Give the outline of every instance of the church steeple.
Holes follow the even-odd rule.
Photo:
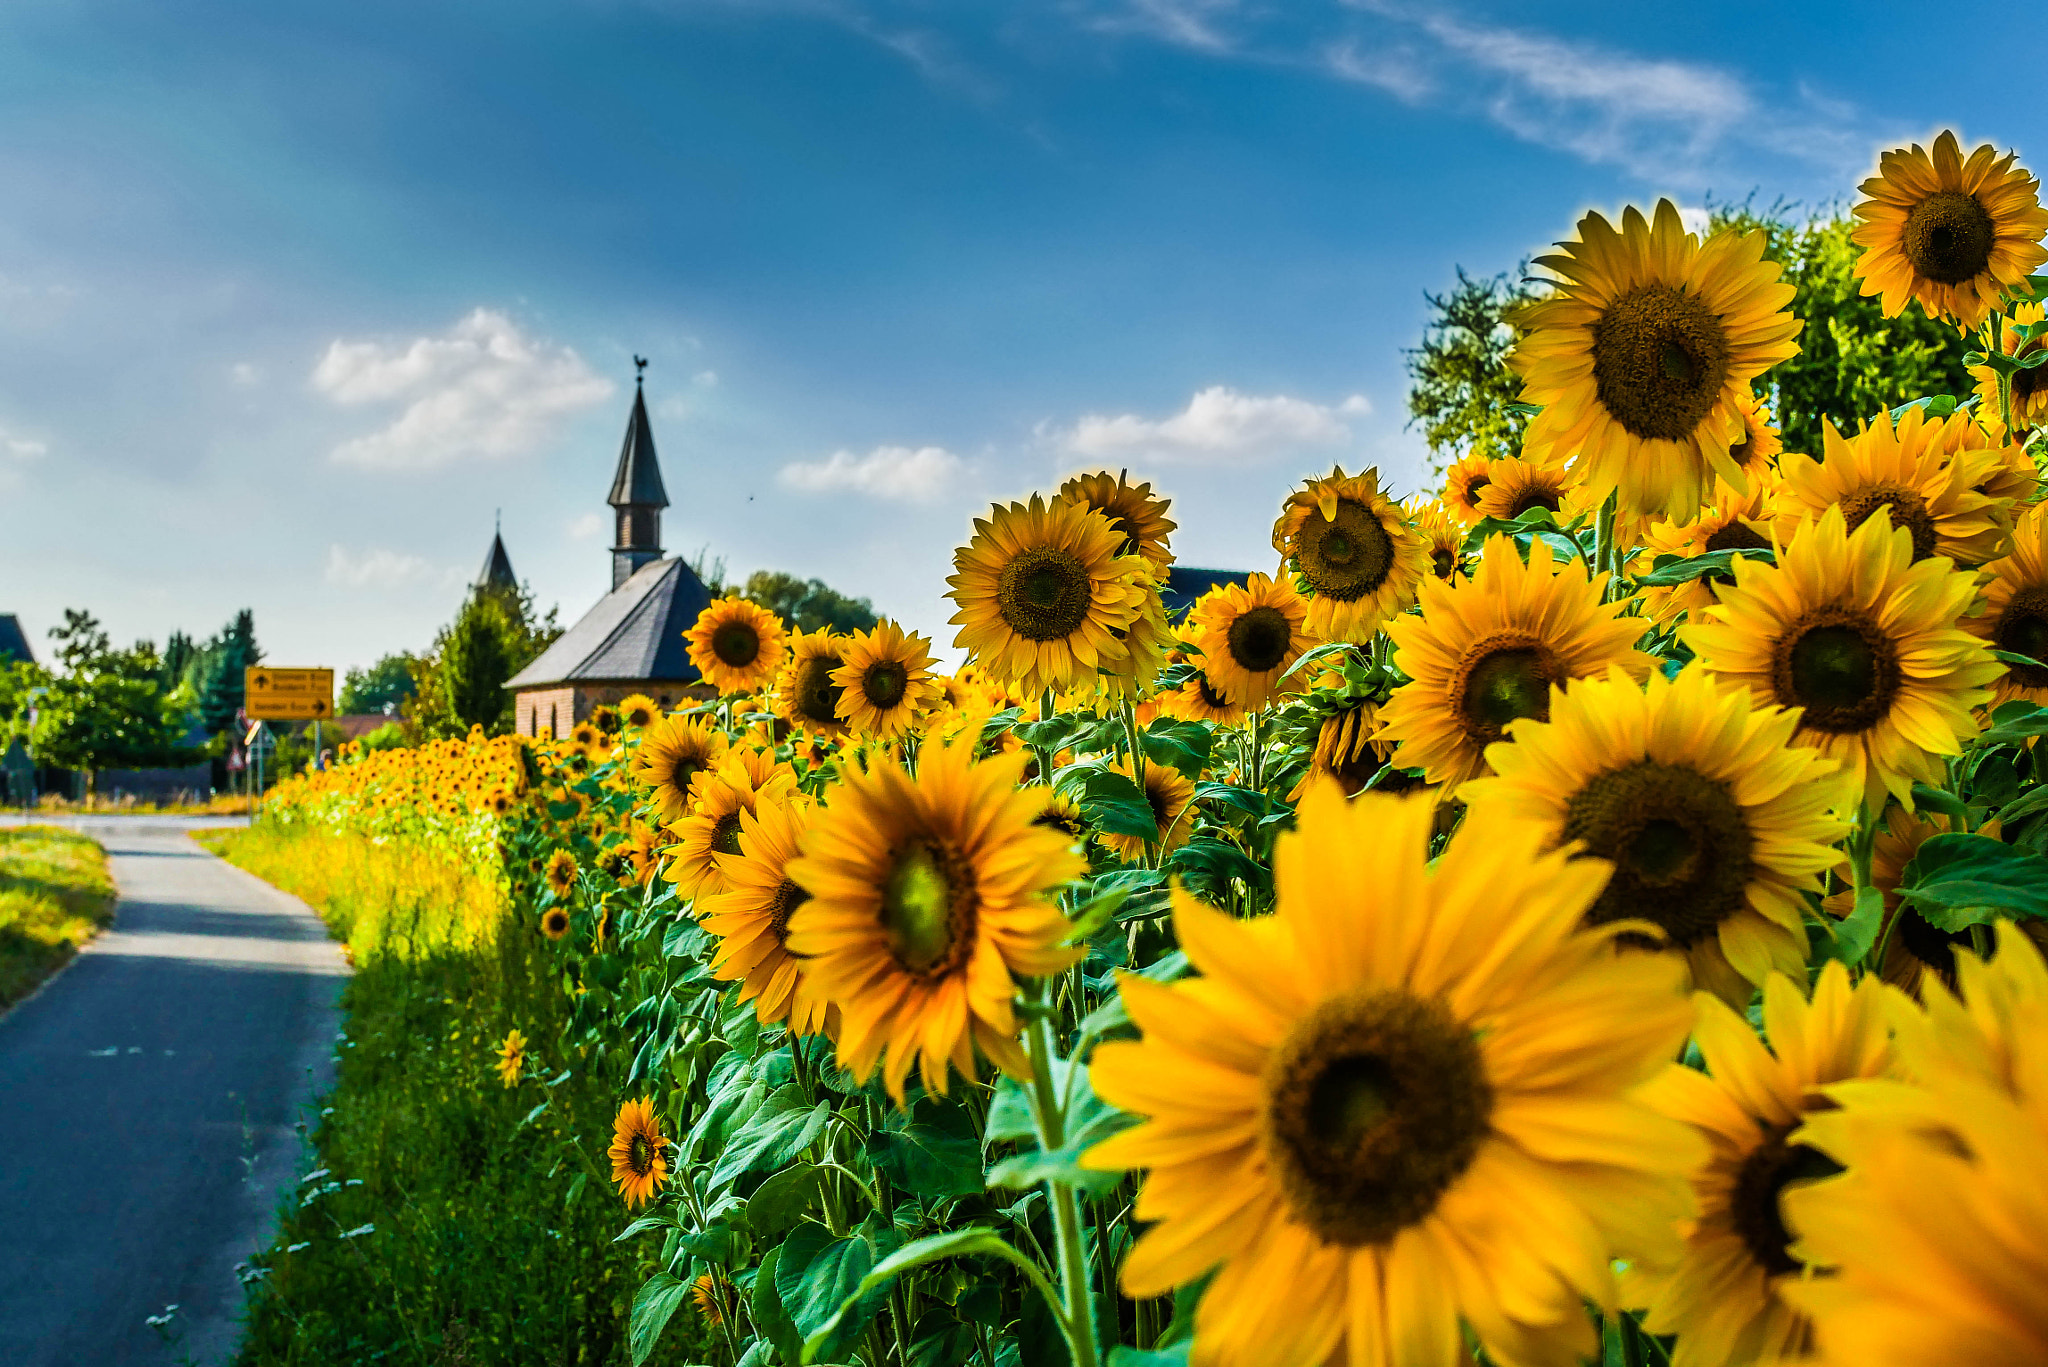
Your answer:
[[[493,591],[508,591],[516,593],[518,589],[518,582],[503,543],[500,529],[494,527],[494,537],[482,569],[472,587],[476,592]]]
[[[668,505],[644,399],[644,359],[635,355],[636,391],[619,462],[608,501],[616,513],[616,538],[612,549],[614,589],[625,583],[641,567],[664,557],[660,543],[660,510]]]

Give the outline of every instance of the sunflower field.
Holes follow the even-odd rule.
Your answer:
[[[978,519],[948,581],[963,667],[937,673],[927,640],[887,622],[852,636],[795,633],[753,603],[718,600],[688,634],[707,695],[667,714],[642,697],[600,710],[566,737],[468,742],[463,766],[372,756],[279,789],[270,820],[449,843],[505,888],[504,934],[545,939],[570,1005],[557,1039],[513,1033],[475,1069],[544,1101],[552,1067],[608,1069],[619,1107],[604,1146],[625,1242],[657,1255],[629,1310],[633,1363],[686,1339],[715,1363],[1115,1367],[1495,1364],[2048,1363],[2048,791],[2035,741],[2048,731],[2048,321],[2048,213],[2015,157],[1942,138],[1885,154],[1856,207],[1863,291],[1972,333],[1976,393],[1910,395],[1808,453],[1780,449],[1770,369],[1798,352],[1802,325],[1757,233],[1688,234],[1674,205],[1582,219],[1521,316],[1513,358],[1529,423],[1519,456],[1459,461],[1436,497],[1396,503],[1373,471],[1310,479],[1279,505],[1272,568],[1167,615],[1168,501],[1125,476],[1087,475]]]

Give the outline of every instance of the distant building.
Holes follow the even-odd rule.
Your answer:
[[[33,663],[35,658],[27,636],[15,614],[0,614],[0,662]]]
[[[642,692],[667,707],[687,696],[709,696],[711,691],[690,662],[684,635],[710,601],[710,592],[686,562],[665,556],[660,543],[660,515],[668,504],[640,382],[636,392],[608,501],[614,512],[615,542],[610,551],[613,589],[505,687],[515,692],[515,726],[520,735],[535,735],[545,728],[560,736],[600,705]],[[495,543],[479,585],[493,577],[503,546]]]
[[[492,591],[518,594],[519,584],[502,541],[501,531],[494,529],[494,537],[483,566],[471,589],[478,592]]]
[[[1194,568],[1175,565],[1168,568],[1168,580],[1161,590],[1162,602],[1170,621],[1178,622],[1199,597],[1212,589],[1226,584],[1243,585],[1248,582],[1248,572]]]
[[[0,753],[0,791],[9,805],[29,805],[37,796],[37,770],[23,742],[16,737]],[[34,655],[17,616],[13,614],[0,614],[0,663],[34,663]]]

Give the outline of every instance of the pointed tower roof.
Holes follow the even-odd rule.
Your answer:
[[[494,537],[482,569],[473,586],[477,590],[495,589],[517,591],[518,583],[500,534],[494,530]]]
[[[633,505],[659,508],[668,506],[642,390],[636,379],[636,393],[613,485],[607,502],[614,507]]]

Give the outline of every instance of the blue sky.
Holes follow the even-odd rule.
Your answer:
[[[1383,0],[1095,0],[967,4],[835,0],[496,0],[491,3],[11,0],[0,11],[0,611],[19,612],[38,642],[64,606],[90,606],[122,638],[209,631],[246,605],[274,662],[342,667],[427,643],[482,560],[497,509],[515,568],[571,621],[608,586],[606,493],[641,353],[669,490],[668,549],[820,576],[950,646],[943,579],[974,514],[1084,468],[1127,466],[1174,496],[1183,562],[1268,569],[1272,511],[1304,474],[1372,463],[1402,493],[1420,484],[1426,453],[1404,424],[1402,354],[1457,264],[1491,273],[1566,233],[1584,208],[1757,195],[1815,203],[1849,195],[1880,149],[1948,125],[2048,166],[2048,111],[2017,84],[1984,79],[1982,45],[1929,34],[1924,6],[1414,5]],[[1949,5],[1942,35],[1998,32],[2012,11]]]

